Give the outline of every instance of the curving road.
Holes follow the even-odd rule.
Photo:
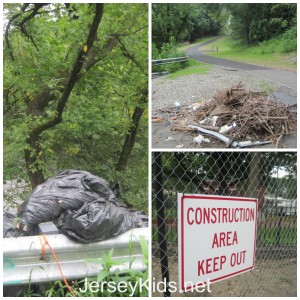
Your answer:
[[[297,96],[297,73],[295,72],[283,70],[279,70],[261,66],[245,63],[235,61],[211,56],[204,54],[208,51],[201,51],[201,47],[203,47],[221,38],[222,37],[216,37],[204,43],[200,44],[190,47],[186,50],[186,53],[189,57],[204,63],[223,66],[224,67],[239,71],[248,72],[255,75],[273,82],[274,82],[282,87],[276,92],[279,99],[287,104],[296,104]]]
[[[204,43],[190,47],[186,50],[186,54],[191,58],[208,64],[222,66],[218,68],[220,73],[223,72],[222,67],[224,67],[225,71],[234,71],[234,78],[248,78],[244,75],[252,74],[251,78],[258,78],[258,82],[270,82],[272,87],[277,90],[273,92],[278,100],[288,105],[292,105],[297,103],[297,73],[283,70],[276,70],[271,68],[250,64],[209,56],[204,53],[208,51],[201,51],[201,47],[209,44],[219,39],[221,37],[216,37]],[[178,144],[182,144],[186,148],[195,148],[195,145],[191,146],[191,136],[185,133],[179,132],[174,133],[171,130],[169,122],[152,124],[152,148],[170,148],[174,149]],[[297,149],[297,133],[296,131],[287,136],[283,137],[282,142],[285,144],[286,148],[293,149]],[[201,148],[205,147],[210,148],[222,148],[225,146],[220,142],[213,142],[208,145],[204,146],[199,145],[197,148]],[[203,84],[203,79],[198,78],[196,82],[192,80],[192,84]],[[270,149],[275,147],[275,145],[265,145],[258,147]],[[174,92],[172,91],[172,95],[176,98],[181,93],[178,91]],[[177,79],[177,83],[181,84],[186,90],[186,84]],[[166,139],[172,137],[173,141],[165,142]],[[230,80],[234,80],[232,76],[226,75]],[[218,73],[212,76],[215,77],[220,77]],[[172,89],[173,85],[169,83],[169,85]]]

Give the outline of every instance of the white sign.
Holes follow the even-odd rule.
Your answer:
[[[219,196],[178,194],[178,226],[179,270],[179,285],[181,291],[195,290],[198,286],[202,286],[210,282],[216,282],[242,273],[250,270],[254,268],[254,264],[256,244],[257,204],[257,199],[250,198]]]

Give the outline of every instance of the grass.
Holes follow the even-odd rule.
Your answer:
[[[188,64],[188,65],[186,68],[175,71],[177,72],[172,73],[167,76],[168,79],[176,79],[177,77],[190,75],[197,74],[207,74],[211,66],[207,64],[202,63],[192,59],[189,59]]]
[[[290,58],[296,57],[296,52],[285,53],[281,53],[281,49],[278,40],[270,40],[261,44],[257,46],[242,46],[237,44],[234,40],[229,37],[224,37],[200,49],[207,50],[211,50],[213,46],[215,50],[217,46],[219,50],[218,52],[207,52],[206,54],[217,57],[248,63],[270,67],[280,69],[284,69],[294,71],[296,71],[297,67],[295,60]]]
[[[258,237],[259,241],[260,244],[269,245],[275,245],[276,243],[276,237],[278,232],[278,228],[261,228],[259,231]],[[297,237],[297,235],[296,228],[282,228],[280,234],[279,246],[280,245],[296,245]]]
[[[148,252],[148,241],[143,237],[141,237],[140,244],[143,256],[142,262],[147,268],[145,272],[133,269],[132,266],[134,259],[132,255],[133,249],[133,241],[129,242],[129,249],[130,258],[113,258],[113,248],[105,255],[101,259],[89,260],[88,261],[102,264],[102,268],[99,272],[96,277],[87,278],[70,282],[69,283],[77,297],[144,297],[148,297],[148,289],[147,285],[143,285],[148,279],[148,267],[149,263]],[[65,284],[61,281],[58,280],[53,283],[49,283],[49,286],[45,289],[41,291],[35,290],[35,286],[31,285],[29,280],[29,285],[27,290],[18,296],[33,297],[71,297],[72,295]],[[125,263],[129,263],[129,268],[120,272],[118,268],[115,272],[110,272],[113,267],[125,264]],[[93,282],[93,288],[86,291],[84,291],[85,287],[85,280],[89,283]],[[123,288],[118,291],[117,287],[120,282],[122,282]],[[96,288],[100,286],[104,286],[97,291]],[[136,286],[135,290],[130,288]],[[123,289],[125,284],[126,289]]]

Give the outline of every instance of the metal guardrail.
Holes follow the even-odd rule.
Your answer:
[[[167,64],[176,63],[183,63],[188,61],[188,56],[184,56],[186,57],[168,58],[166,59],[152,60],[152,65],[155,66],[163,65]],[[155,72],[151,74],[152,79],[162,76],[168,75],[171,72],[167,71],[164,71],[160,72]]]
[[[172,63],[181,62],[186,62],[188,60],[188,56],[184,56],[186,57],[169,58],[166,59],[152,60],[152,65],[160,65]]]
[[[113,255],[113,260],[135,257],[131,267],[136,270],[145,271],[146,267],[143,263],[143,256],[140,244],[140,240],[142,236],[149,240],[149,228],[136,228],[125,233],[119,236],[105,241],[88,244],[81,244],[73,241],[61,234],[46,236],[49,242],[56,254],[64,275],[67,280],[96,276],[102,268],[101,259],[110,249],[114,248]],[[41,260],[42,248],[39,236],[31,236],[29,237],[8,238],[3,240],[3,261],[4,265],[3,278],[4,286],[48,282],[62,279],[61,275],[49,247],[46,246],[46,255],[44,260]],[[129,264],[123,263],[118,266],[111,267],[111,273],[117,269],[122,270],[128,269]],[[132,246],[128,247],[131,242]]]

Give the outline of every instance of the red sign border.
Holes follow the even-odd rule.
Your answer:
[[[256,243],[257,226],[258,208],[258,200],[254,198],[235,197],[227,196],[223,196],[201,195],[197,195],[183,194],[181,198],[181,255],[181,291],[187,291],[193,289],[197,286],[201,285],[202,287],[208,283],[206,282],[196,285],[184,287],[184,230],[184,221],[183,223],[184,217],[184,199],[210,200],[220,200],[235,201],[239,201],[256,202],[256,215],[255,230],[254,242],[253,265],[250,267],[230,274],[214,279],[210,280],[211,283],[223,280],[223,279],[234,276],[247,271],[253,269],[255,265]]]

